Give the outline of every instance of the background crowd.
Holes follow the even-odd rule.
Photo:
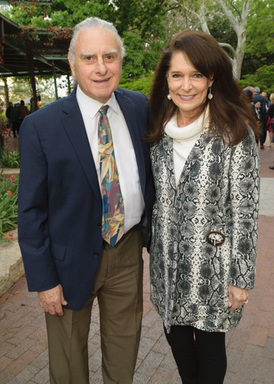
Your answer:
[[[267,132],[269,132],[269,144],[272,148],[274,146],[273,135],[274,123],[273,119],[274,113],[274,94],[272,93],[269,98],[265,92],[260,92],[260,87],[255,87],[249,86],[244,89],[245,92],[250,101],[252,109],[258,123],[259,127],[260,134],[259,135],[259,139],[260,149],[264,149],[267,137]],[[274,167],[270,167],[270,169],[274,169]]]

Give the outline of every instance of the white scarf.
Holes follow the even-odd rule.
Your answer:
[[[204,129],[204,128],[208,126],[209,119],[208,116],[208,108],[206,108],[205,112],[200,115],[196,120],[187,126],[183,127],[178,127],[177,120],[177,114],[174,115],[169,122],[165,125],[165,133],[173,139],[173,152],[174,170],[176,182],[176,185],[178,185],[180,177],[184,167],[186,161],[195,143],[200,136]]]

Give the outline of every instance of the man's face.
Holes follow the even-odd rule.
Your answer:
[[[109,30],[101,28],[85,28],[78,33],[75,49],[75,58],[73,63],[69,54],[68,57],[72,73],[76,79],[82,91],[88,96],[104,104],[109,100],[113,91],[115,91],[118,86],[120,80],[122,68],[122,62],[120,46],[114,34]]]

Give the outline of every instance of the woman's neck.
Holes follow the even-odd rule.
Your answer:
[[[198,119],[198,118],[203,112],[204,111],[200,109],[193,112],[194,111],[188,112],[182,111],[178,109],[177,114],[177,121],[178,127],[182,128],[187,126],[194,122],[194,121]]]

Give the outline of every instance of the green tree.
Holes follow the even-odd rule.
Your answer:
[[[237,79],[242,75],[256,74],[259,69],[267,74],[269,73],[265,68],[273,63],[274,56],[273,37],[274,33],[273,12],[274,4],[268,0],[217,0],[213,2],[209,0],[143,0],[137,3],[130,0],[94,0],[90,1],[82,0],[53,0],[44,5],[45,1],[41,4],[38,0],[26,1],[15,2],[6,15],[18,24],[35,27],[48,28],[72,27],[77,23],[89,16],[96,16],[107,20],[113,23],[124,40],[127,53],[124,60],[123,77],[130,79],[152,72],[155,68],[165,46],[172,35],[184,29],[201,29],[213,35],[231,58]]]
[[[129,77],[142,75],[145,72],[154,70],[161,53],[160,47],[164,46],[167,40],[166,30],[165,26],[168,19],[168,11],[170,7],[170,1],[166,0],[144,0],[140,2],[134,2],[130,0],[95,0],[91,1],[81,0],[53,0],[49,4],[44,5],[37,1],[20,1],[15,4],[6,12],[6,16],[11,18],[15,22],[23,26],[45,28],[57,28],[72,27],[87,17],[93,16],[102,18],[113,23],[124,40],[126,45],[127,55],[124,61],[124,70],[123,75]]]
[[[274,52],[274,38],[273,40],[274,32],[274,5],[273,1],[263,0],[251,2],[250,13],[247,26],[247,40],[246,51],[255,57],[262,58]],[[273,62],[273,55],[271,61]]]
[[[201,29],[206,32],[212,34],[226,51],[232,60],[234,71],[236,78],[240,79],[245,53],[248,53],[247,58],[251,62],[250,70],[255,72],[258,67],[269,63],[268,58],[273,53],[273,39],[270,38],[274,35],[273,12],[274,5],[267,0],[217,0],[213,2],[210,0],[174,0],[178,6],[178,10],[184,19],[188,14],[190,29]],[[244,65],[245,70],[244,73],[248,73],[248,65]],[[252,59],[256,54],[257,60]]]
[[[258,86],[261,90],[265,92],[269,95],[274,92],[274,64],[270,65],[265,65],[259,68],[258,68],[254,74],[250,74],[244,75],[242,79],[241,78],[240,83],[243,88],[251,85],[256,86]]]

